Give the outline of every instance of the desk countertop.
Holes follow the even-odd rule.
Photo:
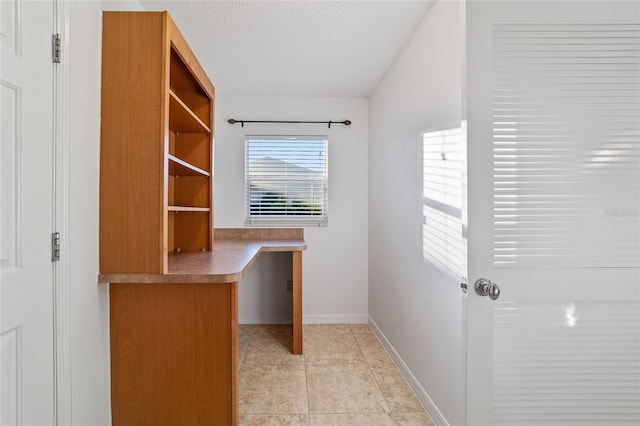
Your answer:
[[[214,237],[214,247],[212,251],[202,252],[170,253],[168,259],[168,274],[140,274],[132,273],[100,274],[97,282],[106,283],[226,283],[239,281],[255,261],[261,252],[289,252],[306,250],[306,244],[303,237],[302,229],[243,229],[216,229]]]

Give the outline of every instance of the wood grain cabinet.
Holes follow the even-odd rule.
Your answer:
[[[266,251],[292,252],[293,306],[292,353],[302,355],[302,251],[307,249],[302,229],[218,229],[215,248],[213,226],[213,134],[214,88],[167,12],[105,12],[103,16],[101,156],[100,165],[100,283],[109,283],[112,425],[159,426],[237,426],[239,422],[238,382],[239,377],[238,306],[238,282],[260,254]]]
[[[213,169],[212,165],[213,143],[214,87],[167,12],[104,12],[103,19],[101,148],[100,177],[100,273],[167,273],[169,252],[211,251],[213,245]]]

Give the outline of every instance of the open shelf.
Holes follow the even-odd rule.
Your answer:
[[[190,108],[183,102],[173,90],[169,91],[170,98],[169,107],[170,111],[169,118],[169,128],[178,133],[203,133],[211,134],[210,128],[204,124],[204,122],[192,112]]]
[[[179,50],[176,46],[172,45],[170,59],[170,88],[205,125],[209,127],[213,126],[211,120],[212,114],[212,109],[211,100],[202,86],[197,74],[192,71],[191,66],[194,66],[180,54]]]
[[[209,177],[210,173],[176,157],[176,156],[170,154],[168,155],[169,163],[169,175],[174,176],[194,176]]]
[[[168,211],[173,212],[209,212],[211,208],[199,207],[177,206],[168,206]]]

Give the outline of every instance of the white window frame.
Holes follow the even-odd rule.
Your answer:
[[[327,136],[303,135],[246,135],[245,143],[245,226],[282,227],[328,226],[328,140]],[[255,214],[254,210],[259,192],[255,189],[257,185],[261,185],[268,193],[289,192],[291,186],[302,185],[307,185],[311,182],[316,183],[319,190],[315,190],[312,183],[311,197],[320,205],[320,214],[305,214],[288,212],[289,207],[296,202],[305,204],[305,200],[299,198],[287,203],[282,212],[264,213]],[[269,143],[276,144],[283,141],[283,151],[276,152],[275,147],[272,156],[278,162],[277,156],[294,158],[293,161],[304,162],[311,161],[315,170],[306,175],[300,172],[297,165],[293,164],[294,173],[283,171],[276,172],[277,166],[269,165],[274,170],[273,174],[265,173],[263,168],[259,174],[251,172],[250,162],[255,161],[256,156],[269,152]],[[305,141],[322,142],[324,161],[310,160],[308,154],[302,149],[297,153],[292,147],[291,141],[301,144],[303,149]],[[266,143],[260,148],[256,148],[258,141]],[[282,195],[285,200],[293,198],[288,195]],[[274,185],[273,189],[269,187],[270,183]]]

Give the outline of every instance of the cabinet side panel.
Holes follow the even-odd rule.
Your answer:
[[[217,284],[112,284],[110,289],[112,386],[113,425],[226,425],[237,424],[237,356],[237,283]]]
[[[211,129],[210,142],[210,153],[209,158],[211,162],[210,165],[210,171],[211,175],[209,183],[210,187],[209,191],[211,198],[211,209],[209,217],[210,229],[209,237],[211,250],[213,250],[214,244],[214,196],[213,192],[214,188],[214,179],[215,171],[214,167],[215,161],[215,124],[214,120],[215,114],[215,96],[211,99],[210,110]]]
[[[100,195],[100,272],[105,273],[162,273],[164,164],[164,135],[163,128],[165,109],[164,98],[166,85],[163,59],[166,55],[164,35],[164,13],[131,13],[105,12],[103,18],[101,146]]]

